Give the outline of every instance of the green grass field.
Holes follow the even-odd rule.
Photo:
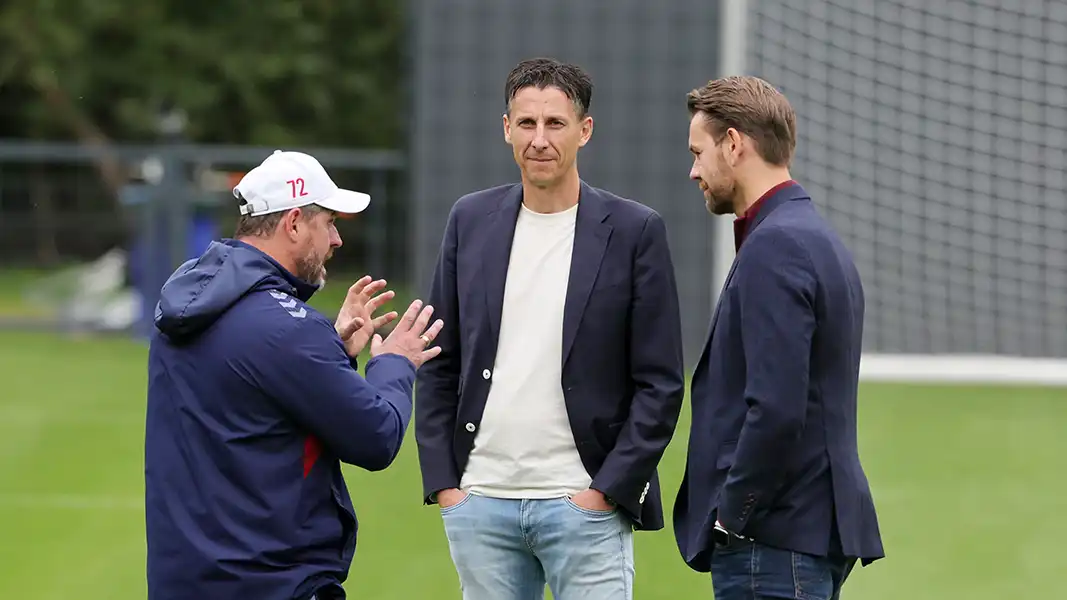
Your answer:
[[[1048,598],[1056,597],[1067,563],[1061,540],[1067,538],[1067,390],[867,385],[862,390],[861,438],[863,459],[874,490],[889,558],[857,572],[846,588],[845,598],[873,600]],[[0,374],[9,385],[0,402],[0,598],[125,600],[145,597],[142,453],[146,347],[125,339],[72,339],[49,335],[2,333],[0,337]],[[461,598],[436,508],[423,507],[413,436],[393,467],[375,475],[348,469],[349,484],[361,521],[361,538],[347,587],[354,597],[383,599]],[[710,579],[683,567],[669,529],[637,536],[637,599],[711,598]],[[682,472],[688,420],[684,420],[660,468],[667,498],[672,503]]]

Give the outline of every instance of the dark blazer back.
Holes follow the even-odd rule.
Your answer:
[[[686,470],[674,511],[675,536],[686,562],[694,569],[707,572],[713,545],[711,532],[717,518],[730,530],[771,546],[817,555],[839,553],[868,560],[884,556],[872,496],[857,451],[857,393],[864,313],[863,286],[850,254],[800,185],[790,185],[773,194],[761,207],[734,262],[714,314],[708,340],[694,373],[691,398],[693,417]]]
[[[593,481],[592,487],[608,494],[644,530],[664,527],[656,466],[675,429],[684,393],[684,367],[676,284],[663,222],[653,209],[582,183],[576,220],[573,256],[564,312],[562,388],[578,452]],[[417,379],[415,428],[426,503],[440,490],[459,486],[480,422],[492,380],[512,238],[522,199],[522,185],[513,184],[480,191],[461,198],[451,209],[428,300],[445,324],[436,341],[443,352],[420,368]]]

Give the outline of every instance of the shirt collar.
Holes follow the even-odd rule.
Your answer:
[[[790,179],[776,185],[767,191],[739,217],[735,218],[734,225],[735,251],[739,251],[742,244],[750,231],[752,225],[761,207],[765,202],[769,198],[779,191],[787,187],[796,183],[794,180]]]

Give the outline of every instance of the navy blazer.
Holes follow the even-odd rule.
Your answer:
[[[857,449],[857,393],[864,313],[864,295],[860,277],[850,254],[801,186],[792,183],[775,192],[762,204],[735,259],[712,318],[709,338],[693,376],[691,400],[693,414],[686,469],[674,510],[674,529],[679,548],[689,567],[706,573],[714,546],[712,531],[716,518],[728,530],[770,546],[816,555],[843,554],[867,562],[884,556],[874,504]]]
[[[684,366],[677,287],[664,222],[653,209],[582,183],[577,212],[572,263],[564,310],[561,384],[578,453],[592,480],[591,487],[605,493],[633,520],[636,529],[662,529],[664,522],[656,468],[674,432],[684,395]],[[522,200],[522,185],[512,184],[468,194],[456,202],[449,215],[428,299],[445,326],[435,340],[442,352],[417,372],[415,429],[426,504],[439,490],[459,487],[490,388],[497,347],[505,283],[515,225]]]

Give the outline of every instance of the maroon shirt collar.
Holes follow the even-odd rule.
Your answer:
[[[779,191],[788,186],[796,184],[796,182],[790,179],[779,184],[773,187],[763,194],[753,205],[748,208],[742,216],[735,219],[734,224],[735,252],[739,250],[742,244],[747,236],[760,208],[765,201]]]

